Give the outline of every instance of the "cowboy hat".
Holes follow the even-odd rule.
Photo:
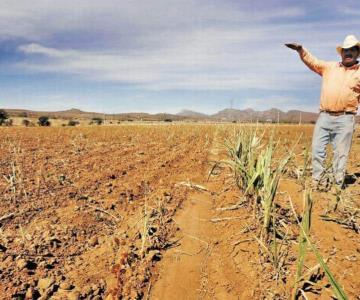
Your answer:
[[[358,46],[360,50],[360,43],[354,35],[348,35],[344,40],[343,45],[338,45],[336,48],[337,52],[341,55],[342,49],[346,49],[351,48],[355,46]]]

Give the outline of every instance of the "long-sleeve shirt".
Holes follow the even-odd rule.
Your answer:
[[[359,64],[356,64],[351,67],[345,67],[342,63],[325,61],[320,60],[313,56],[309,51],[303,48],[299,53],[302,60],[309,68],[321,76],[322,76],[322,84],[320,102],[320,111],[342,112],[344,111],[356,113],[360,99],[360,68]]]

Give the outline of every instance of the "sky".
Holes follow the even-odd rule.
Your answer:
[[[274,1],[156,0],[139,1],[133,0],[64,0],[60,1],[42,0],[0,0],[0,108],[20,108],[45,111],[64,110],[72,108],[108,113],[137,112],[155,113],[160,112],[176,113],[185,108],[206,113],[214,113],[225,108],[229,108],[265,110],[274,107],[284,110],[296,109],[318,111],[321,77],[307,69],[300,60],[297,53],[285,47],[283,43],[294,42],[301,43],[316,56],[325,60],[339,61],[335,48],[342,43],[346,35],[353,34],[360,38],[360,6],[358,1],[284,1]]]

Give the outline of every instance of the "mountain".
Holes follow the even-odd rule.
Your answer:
[[[99,117],[103,115],[99,113],[85,112],[78,109],[73,108],[68,110],[62,111],[36,111],[20,109],[6,109],[6,110],[10,116],[18,117],[22,117],[37,118],[41,116],[48,116],[49,118],[60,119],[80,119],[78,118],[89,119],[95,117]]]
[[[278,122],[299,123],[301,118],[301,123],[312,123],[316,121],[318,114],[319,113],[305,112],[297,110],[292,110],[285,112],[275,108],[267,110],[263,111],[256,111],[252,109],[239,110],[237,109],[225,109],[211,116],[214,119],[221,121],[228,121],[251,122],[257,122],[255,121],[264,122]]]
[[[38,118],[41,116],[47,116],[51,119],[62,119],[69,120],[73,119],[82,120],[89,120],[94,118],[98,118],[105,119],[111,121],[159,121],[172,120],[176,121],[189,119],[188,117],[171,114],[161,113],[156,114],[142,113],[137,113],[135,112],[129,113],[107,114],[95,112],[85,112],[78,109],[73,108],[68,110],[51,112],[47,111],[36,111],[20,109],[4,109],[9,115],[11,117],[34,118]]]
[[[254,113],[254,111],[249,112],[248,110],[243,110],[231,109],[227,108],[227,109],[222,110],[217,113],[212,115],[211,117],[218,120],[223,121],[251,121],[253,117],[251,117]]]
[[[209,115],[203,113],[195,112],[197,111],[187,110],[185,109],[180,112],[176,114],[179,116],[193,118],[209,118]]]
[[[318,116],[318,113],[313,113],[305,112],[298,110],[291,110],[287,112],[287,116],[290,122],[298,121],[301,115],[301,122],[304,123],[311,123],[315,122]]]
[[[64,119],[68,120],[72,119],[83,120],[89,120],[93,118],[98,118],[105,119],[109,121],[166,121],[164,120],[181,121],[188,120],[193,121],[197,121],[244,122],[274,122],[299,123],[301,119],[301,123],[313,123],[317,120],[318,113],[306,112],[298,110],[292,110],[285,112],[275,108],[263,111],[256,111],[250,108],[242,110],[228,108],[220,111],[212,115],[210,115],[190,110],[183,110],[177,114],[157,113],[159,114],[139,113],[135,112],[131,113],[105,114],[96,112],[87,112],[74,108],[68,110],[52,112],[40,111],[35,111],[20,109],[5,109],[11,117],[34,118],[38,118],[41,116],[47,116],[53,119]]]

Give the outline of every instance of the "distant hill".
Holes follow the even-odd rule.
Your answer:
[[[190,110],[183,110],[177,114],[157,113],[159,114],[139,113],[128,113],[106,114],[95,112],[87,112],[73,108],[68,110],[51,112],[26,110],[22,109],[5,109],[11,117],[36,118],[44,115],[54,119],[66,119],[89,120],[93,118],[98,118],[117,121],[163,121],[167,120],[178,121],[188,120],[197,121],[243,122],[276,122],[299,123],[301,118],[301,123],[312,123],[316,121],[318,113],[306,112],[298,110],[292,110],[285,112],[275,108],[263,111],[256,111],[250,108],[242,110],[228,108],[220,111],[212,115],[210,115]]]
[[[43,116],[48,116],[49,118],[71,120],[69,119],[85,120],[89,120],[93,118],[99,118],[108,120],[121,121],[141,121],[139,120],[148,121],[154,121],[175,120],[173,121],[188,119],[186,116],[180,116],[171,114],[161,113],[157,114],[139,113],[128,113],[110,114],[106,114],[95,112],[85,112],[78,109],[72,109],[67,110],[51,112],[47,111],[36,111],[20,109],[5,109],[11,117],[36,118]]]
[[[197,112],[196,111],[188,110],[185,109],[180,112],[176,114],[179,116],[193,118],[209,118],[210,116],[206,114]]]
[[[301,123],[312,123],[316,121],[318,113],[307,112],[296,110],[292,110],[285,112],[275,108],[263,111],[256,111],[250,108],[242,110],[235,109],[231,109],[227,108],[216,113],[212,115],[207,115],[191,111],[184,110],[178,115],[185,116],[191,118],[198,118],[214,120],[219,121],[225,121],[230,122],[234,121],[241,122],[257,122],[255,121],[264,122],[280,122],[299,123],[301,118]]]
[[[58,119],[56,118],[63,119],[90,119],[94,117],[99,117],[103,115],[99,113],[85,112],[75,108],[63,111],[36,111],[20,109],[5,109],[8,113],[10,116],[19,117],[37,118],[41,116],[49,116],[47,117]]]

